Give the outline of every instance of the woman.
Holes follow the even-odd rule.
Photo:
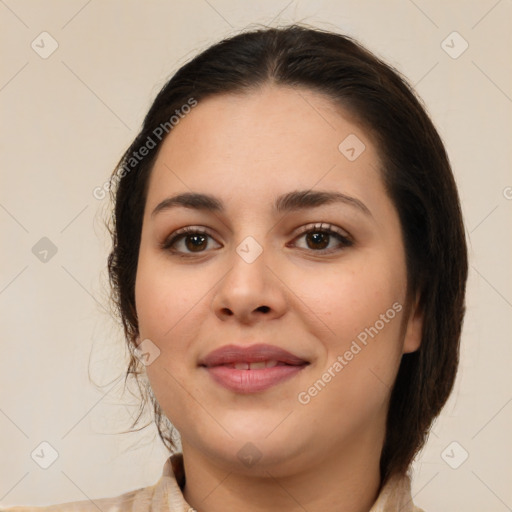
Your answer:
[[[112,178],[114,203],[113,248],[109,258],[110,278],[132,356],[128,373],[147,380],[160,436],[171,452],[176,452],[170,422],[180,434],[182,451],[167,459],[161,479],[155,485],[113,498],[59,505],[36,510],[76,510],[249,511],[256,510],[375,512],[387,510],[420,511],[411,501],[409,468],[452,389],[457,367],[467,273],[467,253],[458,193],[443,144],[422,105],[398,73],[348,37],[318,30],[294,26],[243,33],[210,47],[180,69],[162,89],[145,118],[142,129],[124,155]]]

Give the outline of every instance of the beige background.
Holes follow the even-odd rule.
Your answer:
[[[414,466],[413,492],[417,504],[428,511],[503,512],[512,509],[511,467],[512,451],[511,329],[512,307],[511,231],[512,189],[511,163],[512,107],[511,28],[512,6],[511,0],[451,1],[396,0],[392,1],[189,0],[164,1],[78,0],[68,1],[0,0],[0,36],[3,49],[0,80],[1,150],[0,220],[2,231],[0,291],[1,333],[0,382],[0,504],[45,504],[110,496],[155,483],[167,455],[152,426],[139,433],[114,435],[127,427],[136,409],[128,392],[123,395],[121,376],[126,355],[120,331],[109,317],[105,265],[109,242],[101,221],[109,202],[93,198],[94,187],[101,186],[139,127],[148,106],[167,77],[195,53],[224,36],[256,23],[275,25],[299,21],[352,35],[402,71],[419,90],[447,146],[460,190],[470,246],[470,275],[461,364],[455,391]],[[43,440],[55,448],[59,458],[47,469],[40,468],[30,456]],[[44,60],[39,54],[52,48],[45,30],[59,43],[56,51]],[[45,241],[34,247],[45,236],[58,248],[44,259]],[[88,380],[89,357],[91,377],[105,388],[96,389]],[[456,59],[444,50],[455,54],[462,49],[466,40],[470,47]]]

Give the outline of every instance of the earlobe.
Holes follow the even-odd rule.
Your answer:
[[[423,311],[419,304],[420,295],[418,292],[416,299],[411,307],[406,327],[403,344],[403,353],[411,353],[417,351],[420,347],[422,339],[423,325]]]

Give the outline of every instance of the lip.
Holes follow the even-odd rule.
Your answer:
[[[309,362],[283,349],[268,344],[257,344],[245,347],[234,345],[227,345],[213,351],[199,362],[199,366],[205,369],[215,382],[232,391],[245,394],[263,391],[291,378],[296,375],[309,364]],[[244,369],[236,368],[235,365],[242,366],[246,363],[260,363],[259,366],[267,361],[270,367],[260,367],[253,369]]]

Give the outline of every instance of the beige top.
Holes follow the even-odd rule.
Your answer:
[[[18,506],[7,508],[0,507],[0,512],[140,512],[197,512],[185,500],[182,493],[182,489],[184,485],[184,474],[182,454],[175,454],[165,461],[162,475],[158,482],[154,485],[125,493],[117,497],[78,501],[43,507],[34,507]],[[409,476],[397,477],[389,479],[369,512],[424,512],[413,505],[411,494]]]

